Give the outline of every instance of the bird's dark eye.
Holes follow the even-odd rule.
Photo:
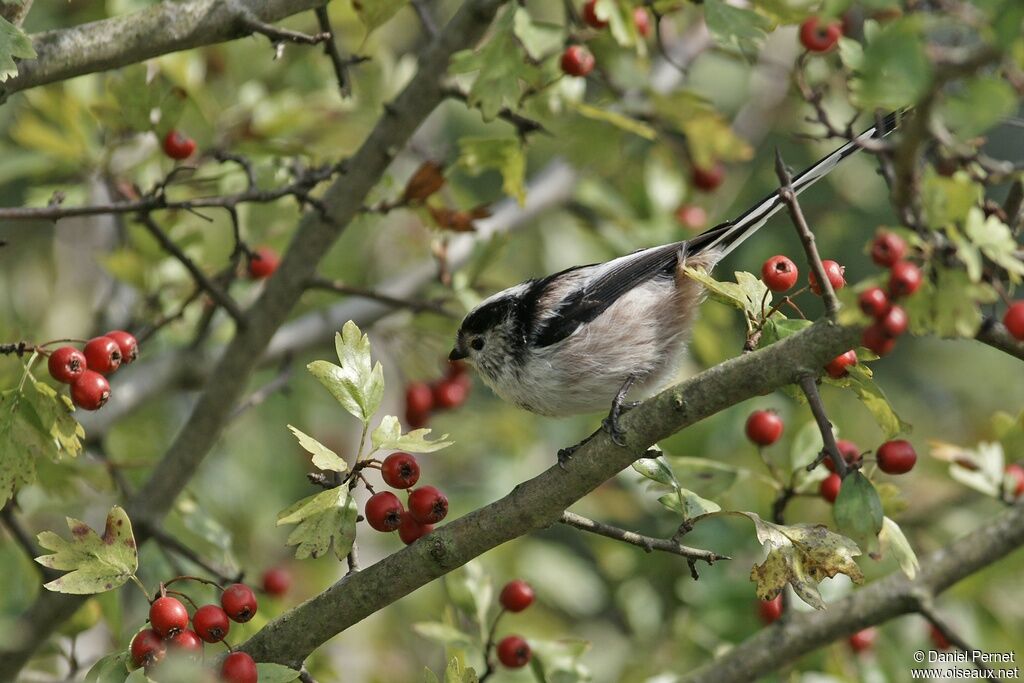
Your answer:
[[[478,337],[473,339],[470,343],[471,348],[477,351],[483,350],[485,344],[484,340]]]

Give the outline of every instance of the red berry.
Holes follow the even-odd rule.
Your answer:
[[[922,282],[922,275],[920,269],[914,264],[904,261],[899,261],[892,266],[890,275],[889,288],[889,293],[892,298],[897,298],[910,295],[918,290]]]
[[[420,524],[436,524],[446,517],[449,505],[448,499],[436,487],[426,486],[414,490],[409,496],[408,502],[410,512]]]
[[[422,412],[406,410],[405,421],[408,426],[413,429],[425,428],[429,423],[430,414],[427,412]]]
[[[187,652],[200,652],[203,646],[202,641],[193,630],[185,629],[165,639],[168,647]]]
[[[421,382],[413,382],[408,385],[406,389],[406,410],[410,412],[414,412],[418,414],[427,414],[434,408],[434,401],[433,392],[428,384]]]
[[[1010,487],[1014,498],[1024,495],[1024,467],[1018,464],[1010,464],[1005,468],[1005,472],[1015,484]]]
[[[829,362],[825,368],[826,372],[831,378],[836,379],[842,378],[848,374],[848,367],[857,365],[858,360],[855,350],[849,350]]]
[[[800,26],[799,36],[801,44],[808,50],[814,52],[824,52],[832,48],[837,42],[842,33],[842,28],[840,22],[832,22],[821,26],[819,17],[813,16],[806,19]]]
[[[841,439],[836,442],[837,449],[846,463],[848,467],[859,467],[861,462],[862,458],[859,446],[853,442]],[[823,462],[828,470],[834,471],[835,466],[830,456],[826,457]]]
[[[895,338],[901,336],[907,329],[909,321],[906,311],[901,306],[893,305],[884,317],[880,318],[877,323],[888,336]]]
[[[59,382],[70,384],[77,380],[87,369],[87,359],[79,350],[69,346],[65,346],[53,351],[48,360],[48,369],[51,376]]]
[[[842,482],[841,478],[837,473],[831,473],[820,483],[819,492],[821,497],[830,503],[834,503],[839,494]]]
[[[708,217],[706,210],[700,206],[692,204],[682,204],[675,210],[675,218],[682,226],[694,231],[702,229],[706,226]]]
[[[877,636],[877,630],[873,627],[869,627],[858,632],[849,637],[848,641],[851,648],[854,652],[859,653],[871,649]]]
[[[646,9],[642,7],[634,7],[633,14],[634,24],[639,35],[645,38],[649,37],[651,30],[651,25],[650,16]]]
[[[220,673],[221,679],[224,683],[257,683],[258,679],[258,673],[255,661],[247,653],[236,651],[230,653],[224,660],[222,664]]]
[[[930,625],[930,637],[936,649],[943,650],[950,649],[952,645],[943,633],[933,625]]]
[[[584,4],[582,10],[582,17],[585,23],[590,26],[597,29],[604,29],[608,24],[608,22],[599,18],[596,13],[596,8],[597,0],[587,0]]]
[[[252,589],[247,585],[240,583],[236,583],[225,589],[221,596],[221,605],[231,620],[240,623],[244,623],[252,619],[257,611],[257,599]]]
[[[887,334],[884,329],[877,323],[865,329],[862,336],[862,345],[881,357],[889,354],[895,346],[896,340]]]
[[[230,630],[230,622],[227,613],[218,605],[208,604],[199,608],[194,614],[192,620],[194,630],[201,639],[209,643],[215,643],[223,640]]]
[[[263,590],[267,593],[274,596],[281,596],[288,592],[291,582],[291,574],[287,569],[280,567],[276,567],[268,569],[264,573],[262,579]]]
[[[784,255],[777,255],[768,259],[763,263],[761,271],[762,279],[767,287],[774,292],[783,292],[792,288],[798,280],[799,272],[793,261]]]
[[[149,618],[152,628],[160,635],[166,637],[183,630],[188,626],[189,616],[186,607],[177,598],[165,596],[157,599],[151,605],[149,612]]]
[[[784,427],[783,421],[774,410],[756,410],[750,414],[747,420],[745,429],[747,437],[756,444],[766,446],[773,444],[781,437]]]
[[[498,643],[497,650],[499,661],[505,666],[509,668],[520,668],[526,665],[531,660],[531,650],[527,642],[521,636],[507,636]]]
[[[104,336],[94,338],[86,343],[83,351],[87,362],[88,369],[104,375],[109,375],[116,371],[121,364],[122,356],[119,345],[113,339]]]
[[[415,485],[420,475],[420,470],[417,460],[411,454],[398,452],[390,454],[383,462],[381,468],[382,479],[390,486],[397,489],[407,489]]]
[[[844,287],[846,283],[844,276],[845,267],[832,260],[823,260],[822,265],[833,290],[838,290]],[[812,270],[809,275],[809,282],[811,291],[816,294],[821,296],[822,292],[815,274]]]
[[[912,445],[907,440],[892,440],[884,443],[877,449],[876,456],[879,469],[888,474],[902,474],[910,471],[916,463],[917,455]]]
[[[534,602],[535,596],[533,589],[528,583],[522,580],[514,580],[507,583],[503,588],[500,594],[499,601],[503,608],[510,612],[517,613],[526,609]]]
[[[114,330],[103,335],[113,340],[117,343],[121,356],[121,365],[127,365],[137,359],[139,351],[137,339],[131,334],[127,332],[119,330]]]
[[[1003,323],[1011,335],[1018,340],[1024,340],[1024,301],[1014,301],[1008,308],[1003,319]]]
[[[904,240],[896,234],[890,232],[882,231],[875,238],[872,243],[870,252],[872,260],[878,265],[884,267],[890,267],[903,258],[907,250],[907,246]]]
[[[447,363],[447,368],[444,376],[450,379],[468,376],[468,367],[465,362],[457,360],[454,361],[450,360]]]
[[[758,612],[761,619],[764,624],[771,624],[780,618],[783,612],[782,594],[781,593],[772,599],[765,601],[758,601]]]
[[[455,408],[464,403],[468,395],[468,390],[465,383],[455,380],[442,380],[434,386],[433,393],[433,399],[436,406],[441,409],[450,409]]]
[[[87,369],[82,375],[71,384],[71,397],[75,405],[86,410],[97,410],[106,403],[110,395],[110,387],[108,381],[101,374]]]
[[[133,663],[137,666],[147,666],[161,659],[165,652],[165,645],[162,638],[155,630],[149,628],[139,631],[133,638],[130,645],[130,652]]]
[[[395,494],[387,491],[374,493],[367,501],[364,510],[364,514],[370,526],[377,531],[386,532],[391,532],[397,529],[401,522],[401,517],[404,510],[402,503]]]
[[[433,525],[427,524],[422,524],[418,521],[408,512],[403,512],[398,530],[399,536],[403,543],[407,545],[411,544],[423,536],[428,534],[433,531]]]
[[[876,320],[882,317],[888,312],[890,305],[888,295],[879,287],[872,287],[861,293],[858,298],[859,305],[862,311]]]
[[[194,152],[196,148],[196,142],[175,129],[171,129],[167,133],[163,141],[163,149],[166,155],[171,158],[177,160],[182,160],[191,156]]]
[[[721,163],[717,163],[710,168],[693,167],[691,179],[694,186],[698,189],[707,192],[711,192],[721,185],[725,177],[725,168]]]
[[[592,71],[595,65],[595,60],[591,52],[585,47],[578,45],[571,45],[565,49],[560,62],[562,71],[568,75],[579,77],[584,77]]]
[[[265,279],[271,276],[276,270],[279,264],[279,256],[273,249],[264,246],[256,249],[249,259],[248,270],[251,279]]]

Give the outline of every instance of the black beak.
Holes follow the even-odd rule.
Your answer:
[[[452,349],[448,357],[450,361],[457,361],[462,360],[468,357],[468,354],[462,351],[456,346],[456,347]]]

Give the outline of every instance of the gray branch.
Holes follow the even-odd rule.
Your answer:
[[[596,521],[565,510],[559,519],[560,523],[577,529],[623,542],[640,547],[647,553],[655,550],[679,555],[691,561],[702,560],[710,565],[719,560],[732,558],[706,550],[685,546],[672,539],[666,539],[651,537]]]

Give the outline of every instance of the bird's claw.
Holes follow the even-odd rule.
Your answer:
[[[609,435],[613,443],[620,447],[625,447],[625,432],[618,423],[618,415],[610,415],[602,421],[602,426]]]

